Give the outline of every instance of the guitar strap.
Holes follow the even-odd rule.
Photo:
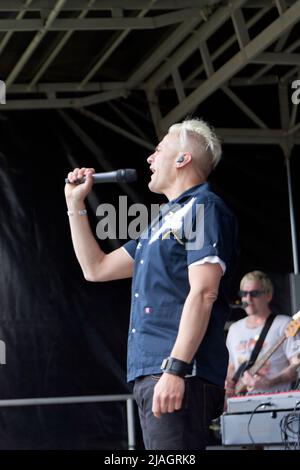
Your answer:
[[[248,369],[254,364],[261,349],[263,344],[263,342],[269,330],[276,315],[272,312],[267,319],[262,330],[249,359],[250,360],[243,362],[235,373],[233,377],[233,382],[237,382],[244,372]]]

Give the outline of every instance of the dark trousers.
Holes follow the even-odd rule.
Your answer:
[[[138,406],[144,443],[146,450],[204,450],[208,443],[209,435],[209,427],[211,420],[217,418],[222,413],[224,402],[224,389],[196,377],[185,378],[185,393],[181,409],[170,413],[165,413],[159,418],[154,417],[152,410],[153,389],[161,376],[147,376],[136,379],[135,381],[133,393]]]

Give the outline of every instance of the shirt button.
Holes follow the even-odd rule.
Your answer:
[[[136,298],[140,296],[139,295],[138,293],[135,293],[135,296]]]
[[[130,331],[133,333],[137,332],[136,331],[136,329],[134,328]]]
[[[140,264],[143,264],[144,262],[143,258],[140,262]]]

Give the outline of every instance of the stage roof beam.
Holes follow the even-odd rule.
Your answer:
[[[277,19],[273,21],[270,25],[249,42],[246,46],[219,69],[202,85],[194,91],[183,101],[178,105],[163,118],[160,127],[166,129],[174,122],[176,122],[191,111],[194,107],[203,101],[226,82],[253,59],[261,53],[277,39],[280,35],[284,33],[296,23],[300,18],[300,0],[297,0],[290,8]]]
[[[18,75],[30,58],[44,37],[55,20],[57,16],[62,9],[66,1],[67,0],[57,0],[55,4],[47,18],[28,46],[25,51],[22,55],[5,81],[7,89],[13,83]],[[27,21],[25,20],[16,20],[18,24],[18,22]]]

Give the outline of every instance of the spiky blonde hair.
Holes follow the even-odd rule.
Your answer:
[[[171,126],[168,132],[171,133],[177,132],[180,140],[181,151],[186,152],[191,152],[195,166],[200,168],[202,172],[204,172],[206,176],[214,169],[219,162],[221,157],[221,146],[220,141],[212,127],[202,119],[189,119]]]

